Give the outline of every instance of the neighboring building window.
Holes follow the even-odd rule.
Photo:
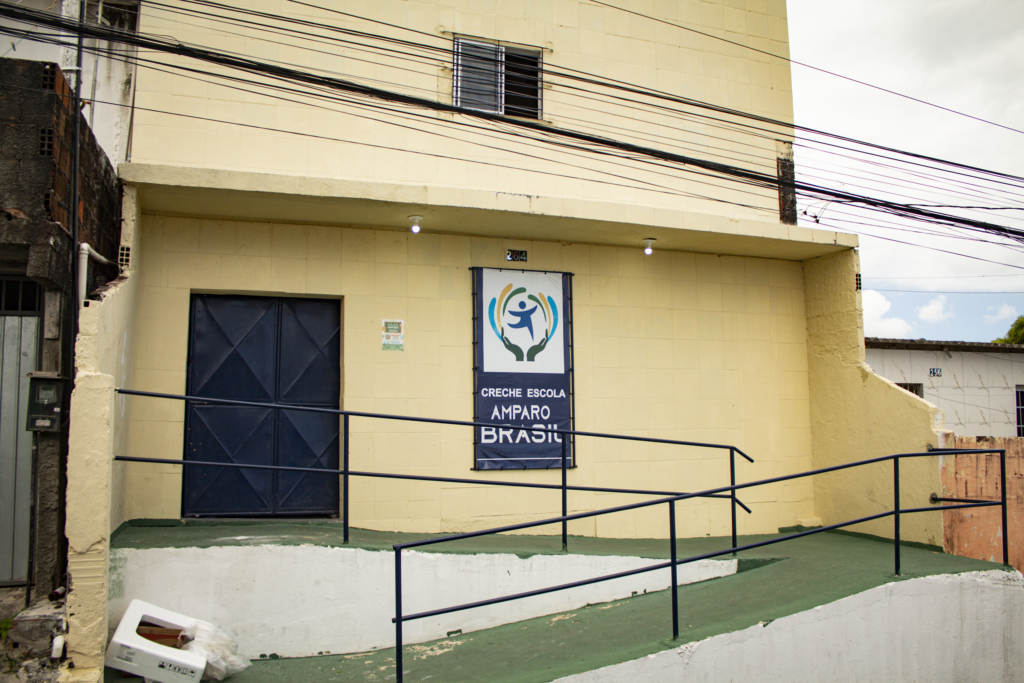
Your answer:
[[[499,44],[455,39],[454,105],[464,108],[535,119],[539,119],[541,115],[541,52],[504,46]]]
[[[126,31],[133,32],[137,30],[139,7],[139,0],[104,0],[100,1],[88,0],[86,10],[86,17],[88,22]]]
[[[923,383],[896,383],[899,387],[924,399]]]
[[[1017,422],[1017,436],[1019,437],[1024,436],[1024,386],[1017,385],[1016,390],[1016,400]]]
[[[42,312],[43,306],[44,292],[43,288],[33,281],[25,277],[15,276],[2,276],[0,280],[0,315],[6,316],[21,315],[37,315]]]

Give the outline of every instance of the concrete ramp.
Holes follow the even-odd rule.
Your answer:
[[[679,683],[721,683],[726,681],[807,683],[920,682],[937,683],[994,682],[1017,683],[1024,680],[1024,580],[1019,572],[987,571],[917,578],[880,586],[828,604],[730,633],[726,633],[622,663],[557,679],[558,683]]]
[[[1024,682],[1024,580],[1017,571],[987,562],[944,554],[933,547],[902,547],[903,576],[894,578],[892,541],[835,533],[823,533],[743,552],[735,574],[678,588],[679,639],[672,640],[671,591],[620,585],[615,600],[555,593],[576,607],[521,620],[516,605],[535,609],[528,600],[496,605],[502,624],[487,629],[486,620],[470,612],[454,615],[459,621],[427,624],[440,637],[427,643],[407,640],[403,653],[404,680],[455,683],[494,683],[714,681],[814,682]],[[193,603],[169,607],[222,625],[236,634],[264,638],[244,646],[252,656],[267,655],[231,679],[236,683],[394,681],[396,660],[393,644],[391,545],[415,538],[405,533],[359,531],[351,546],[339,545],[330,526],[238,524],[209,526],[139,527],[116,534],[111,604],[146,595],[156,604],[185,596]],[[453,555],[403,556],[407,609],[419,611],[519,590],[519,586],[558,583],[569,566],[575,580],[584,566],[595,574],[666,559],[665,539],[617,539],[569,538],[573,555],[559,554],[557,537],[504,536],[475,539],[462,547],[451,543]],[[383,646],[342,654],[318,638],[366,627]],[[678,539],[680,557],[699,556],[727,547],[728,538]],[[338,571],[331,550],[349,552],[348,573]],[[434,602],[407,602],[414,583]],[[325,657],[271,658],[314,649]],[[647,575],[667,588],[667,569]],[[506,568],[505,578],[473,562]],[[747,536],[741,544],[772,539],[768,536]],[[295,618],[269,620],[276,609]],[[296,554],[278,552],[290,543]]]

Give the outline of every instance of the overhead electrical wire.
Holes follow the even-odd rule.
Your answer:
[[[975,278],[1002,277],[1022,277],[1022,274],[993,274],[989,275],[957,275],[935,276],[874,276],[862,275],[862,279],[875,280],[895,280],[918,279],[952,279]]]
[[[202,3],[205,4],[210,4],[208,3]],[[353,16],[354,16],[354,15],[353,14]]]
[[[935,294],[984,294],[988,295],[1003,294],[1008,294],[1015,295],[1024,294],[1024,291],[1020,292],[1010,291],[987,291],[965,290],[956,291],[938,290],[912,290],[890,289],[884,289],[872,287],[871,291],[902,293]]]
[[[976,237],[939,232],[924,226],[894,224],[890,221],[882,221],[876,220],[872,222],[856,221],[851,219],[832,217],[831,221],[841,223],[844,227],[840,230],[862,234],[868,234],[849,226],[859,226],[883,229],[892,231],[925,235],[931,237],[937,237],[962,240],[976,243],[993,245],[1024,253],[1024,247],[1017,245],[1001,243]],[[821,225],[826,225],[825,223],[815,222]]]
[[[220,74],[193,69],[177,65],[172,65],[161,62],[156,62],[181,70],[201,73],[220,78],[229,78],[232,80],[239,80],[243,82],[252,83],[261,87],[282,88],[279,86],[275,86],[271,84],[257,83],[250,81],[245,81],[245,79],[239,79],[236,77],[228,76],[224,74]],[[653,185],[652,183],[644,183],[646,184],[659,189],[683,196],[711,201],[720,202],[724,201],[718,198],[716,198],[689,192],[682,192],[674,191],[670,188],[662,186]],[[725,202],[741,207],[759,211],[765,211],[770,210],[765,207],[755,206],[738,202],[731,202],[725,201]],[[337,102],[341,102],[358,106],[375,106],[364,102],[349,100],[343,100],[336,97],[332,97],[331,100]],[[506,148],[499,148],[489,147],[492,149],[513,154],[520,154],[514,150],[509,150]],[[598,173],[606,173],[598,170],[596,172],[592,167],[586,166],[574,166],[576,167]],[[439,122],[434,119],[426,119],[425,123],[432,124],[438,124]],[[300,93],[304,96],[309,96],[316,97],[317,95],[310,93]],[[131,58],[137,61],[147,61],[152,62],[152,60],[146,60],[142,58]],[[577,178],[579,179],[593,182],[593,179],[581,178]],[[690,181],[692,182],[696,182],[700,184],[709,184],[702,181]],[[618,184],[624,187],[632,187],[628,185]],[[293,90],[285,89],[291,92],[299,92]],[[380,119],[374,118],[373,120],[380,122]],[[668,176],[670,177],[678,179],[678,176]],[[550,159],[545,158],[544,161],[550,161]],[[58,38],[61,36],[57,35],[53,38]],[[175,112],[164,112],[173,114]],[[340,141],[346,141],[342,139],[337,139]],[[411,129],[414,130],[420,131],[420,129]],[[719,186],[712,184],[712,186],[719,187]],[[649,188],[638,188],[641,189],[651,189]],[[465,140],[458,139],[460,142]],[[645,181],[636,181],[642,183]],[[534,156],[532,155],[523,155],[526,156]],[[292,100],[284,100],[288,102]],[[303,105],[307,103],[299,103]],[[479,143],[471,143],[475,145]],[[522,169],[526,171],[530,169]],[[612,176],[616,174],[608,174]],[[619,178],[623,176],[615,176]],[[443,137],[450,137],[448,136],[442,136]],[[268,96],[265,93],[264,96]],[[385,120],[384,123],[388,123]]]
[[[71,32],[77,31],[92,37],[117,41],[197,59],[211,63],[313,85],[332,87],[349,93],[381,99],[392,103],[416,106],[459,114],[539,132],[553,137],[639,155],[638,160],[656,159],[680,164],[769,187],[778,187],[778,178],[738,167],[672,153],[561,128],[548,128],[534,121],[515,119],[497,114],[466,109],[422,98],[363,85],[350,80],[320,76],[251,59],[232,56],[222,52],[198,47],[187,47],[179,43],[48,16],[42,23],[49,21],[52,27]],[[872,198],[859,196],[797,181],[793,185],[795,190],[815,197],[848,200],[874,209],[909,217],[927,218],[938,222],[1006,235],[1024,241],[1024,232],[985,222],[961,218]],[[0,13],[9,15],[16,10],[0,5]]]
[[[945,236],[942,234],[935,231],[928,231],[916,230],[900,227],[894,227],[891,229],[894,229],[924,234],[930,234],[934,235]],[[987,240],[981,240],[977,238],[965,237],[960,237],[963,239],[970,239],[971,241],[984,242]],[[706,198],[690,193],[684,193],[688,196],[692,196],[700,198]],[[762,207],[752,207],[749,205],[740,205],[746,208],[764,208]],[[253,92],[243,89],[241,90],[248,92]],[[285,101],[293,101],[289,100],[285,99]],[[953,237],[959,237],[954,235]],[[988,241],[992,244],[993,242]],[[146,68],[151,68],[150,66]],[[311,106],[316,106],[315,104]]]
[[[770,187],[778,183],[775,178],[754,178],[755,184]],[[953,224],[958,224],[962,222],[957,217],[945,216],[939,216],[939,224],[944,224],[948,225],[951,220]],[[827,188],[824,189],[819,187],[810,186],[810,189],[814,196],[831,195]],[[498,119],[493,119],[487,123],[506,126],[510,123],[514,126],[519,122],[503,120],[505,117]],[[637,150],[627,149],[626,151],[630,153],[641,157],[645,155],[649,154],[650,150],[644,149]],[[606,146],[608,141],[600,138],[596,142],[598,147]],[[552,131],[542,130],[540,133],[549,137],[552,136]],[[861,198],[855,196],[851,203],[861,203]],[[586,144],[595,144],[595,141],[584,138],[583,141]],[[555,135],[563,135],[565,131],[556,131]],[[416,102],[411,106],[422,106],[422,103]],[[455,108],[460,113],[467,113],[466,111]],[[715,168],[714,172],[721,172],[721,169]],[[221,77],[221,74],[210,74]],[[763,207],[757,207],[755,208],[763,209]],[[255,71],[259,74],[259,69]],[[203,4],[212,4],[210,3],[200,3]],[[690,158],[686,161],[692,161]],[[843,201],[841,200],[832,200],[835,201]],[[538,131],[530,131],[535,133]],[[800,188],[805,190],[808,188]],[[995,174],[998,175],[1005,175],[1003,174]],[[909,206],[904,204],[904,207]],[[329,85],[326,87],[332,87]]]
[[[913,243],[889,237],[860,232],[859,234],[871,236],[873,238],[925,249],[929,250],[989,263],[1024,270],[1024,265],[1019,265],[1001,262],[973,255],[941,249],[933,246]],[[841,232],[845,231],[843,228],[827,223],[820,223]]]
[[[543,135],[549,132],[548,131],[542,128],[540,131]],[[251,69],[247,71],[254,71],[259,72],[259,70],[253,70]],[[497,117],[500,119],[505,119],[505,117]],[[691,168],[686,171],[692,172]],[[422,105],[422,102],[417,102],[417,103]],[[466,111],[458,110],[464,113]],[[456,108],[450,108],[454,110],[458,108]],[[132,41],[125,41],[130,43]],[[600,138],[594,138],[597,139],[602,139]],[[477,112],[473,114],[478,114]],[[758,184],[763,184],[762,182]]]
[[[1024,210],[1024,207],[1001,207],[979,206],[962,206],[943,204],[917,204],[916,206],[925,206],[931,208],[946,208],[969,209],[998,210]]]
[[[844,142],[861,145],[875,150],[898,154],[905,157],[937,163],[960,169],[1024,183],[1024,178],[1012,175],[888,147],[826,132],[759,115],[676,95],[575,69],[554,65],[547,62],[544,73],[552,76],[579,80],[598,86],[641,94],[651,97],[727,114],[740,120],[736,125],[752,126],[741,122],[747,119],[777,126],[785,131],[795,130]],[[384,36],[275,14],[234,7],[209,0],[183,0],[183,2],[277,20],[330,31],[376,38],[441,53],[450,58],[452,48],[435,46],[395,39]],[[374,23],[385,24],[438,39],[443,37],[352,14],[342,13],[347,16]],[[340,13],[330,8],[304,2],[299,4],[331,13]],[[758,130],[774,135],[779,132],[754,127]],[[223,20],[225,15],[213,15]]]
[[[359,142],[344,138],[334,138],[278,128],[248,124],[227,120],[143,107],[135,106],[137,110],[163,114],[204,121],[300,136],[376,148],[422,155],[445,159],[463,161],[478,164],[566,178],[633,189],[663,193],[676,194],[680,196],[734,205],[738,207],[762,211],[768,210],[767,208],[686,192],[678,191],[671,188],[633,179],[628,177],[595,170],[590,166],[577,165],[559,161],[554,163],[612,176],[627,180],[633,180],[639,183],[649,185],[649,187],[597,180],[581,176],[575,176],[528,168],[447,155],[443,155],[402,148]],[[548,158],[544,158],[504,148],[497,148],[479,143],[469,142],[472,144],[516,155],[525,156],[546,161],[552,161]],[[277,99],[315,107],[319,105],[299,102],[278,96],[273,97]],[[131,106],[122,103],[97,101],[96,103],[121,107]],[[9,87],[27,89],[11,84],[2,84]],[[258,93],[240,88],[235,88],[244,91],[269,96],[263,93]],[[356,114],[347,113],[344,115],[360,117]],[[144,68],[155,68],[147,64],[143,64]],[[221,76],[223,75],[206,72],[213,76]],[[369,117],[361,117],[373,120],[380,121]],[[424,132],[419,129],[411,129],[420,132]],[[434,133],[428,133],[432,135],[441,135]],[[337,111],[328,108],[329,111]]]
[[[749,46],[736,43],[712,34],[707,34],[672,22],[659,19],[637,12],[595,0],[590,0],[598,4],[604,5],[610,8],[626,12],[647,18],[656,21],[660,21],[685,30],[693,31],[714,39],[734,44],[740,47],[762,53],[768,56],[775,57],[813,69],[817,68],[810,65],[799,62],[795,62],[789,58],[753,48]],[[774,123],[783,127],[790,127],[801,131],[825,135],[850,142],[855,142],[868,145],[877,149],[882,149],[903,154],[911,154],[883,146],[866,143],[800,126],[795,126],[789,122],[772,120],[767,117],[760,117],[752,115],[747,112],[743,112],[735,110],[727,110],[735,115]],[[338,14],[365,21],[383,25],[426,36],[436,39],[439,36],[425,32],[354,14],[342,12],[338,10],[324,6],[298,0],[288,0],[289,2],[331,13]],[[957,164],[943,160],[924,156],[925,155],[912,155],[918,158],[931,159],[942,163],[946,163],[958,166],[962,168],[974,168],[974,170],[1000,175],[1005,175],[983,169]],[[978,118],[973,116],[921,101],[922,103],[942,109],[971,118]],[[727,112],[726,108],[693,101],[689,102],[698,106],[705,106]],[[630,85],[618,80],[597,76],[597,78],[601,78],[609,83],[613,83],[617,85]],[[223,6],[217,3],[206,0],[187,0],[201,4]],[[836,74],[830,74],[843,78],[857,82],[870,87],[878,87]],[[649,89],[651,94],[657,93],[663,95],[679,100],[680,98],[658,91],[654,91]],[[986,121],[982,119],[978,120],[995,125],[1000,126],[1001,124]],[[910,97],[891,91],[886,91],[893,94],[905,97]],[[581,73],[591,76],[596,76],[585,72],[576,71],[576,73]],[[1009,129],[1018,132],[1024,132],[1013,129]],[[575,71],[568,68],[567,71]],[[818,69],[820,71],[826,71],[822,69]],[[884,88],[878,88],[884,90]]]
[[[397,28],[404,28],[402,27],[398,27],[392,24],[387,24],[387,22],[381,22],[365,17],[360,17],[354,14],[338,12],[337,10],[333,10],[329,8],[321,8],[315,5],[308,3],[295,3],[311,7],[316,7],[323,10],[340,14],[354,18],[358,18],[364,21],[369,21],[396,27]],[[200,5],[209,6],[237,11],[241,11],[251,15],[253,12],[249,10],[239,10],[236,8],[230,8],[219,3],[209,2],[202,0],[186,0]],[[268,15],[265,13],[256,13],[257,15],[264,16],[273,16],[280,19],[280,15]],[[424,35],[429,35],[433,38],[438,38],[428,33],[407,29]],[[376,34],[369,34],[365,32],[355,32],[362,36],[371,36]],[[437,48],[433,46],[424,46],[420,46],[436,50],[440,50],[442,48]],[[446,55],[450,52],[446,47],[444,51]],[[323,27],[325,25],[313,23],[317,26]],[[336,27],[332,27],[336,30],[341,30]],[[247,22],[245,23],[250,24],[255,22]],[[384,38],[381,36],[376,36],[379,38]],[[348,31],[349,33],[353,33],[352,31]],[[317,42],[323,42],[322,40]],[[360,44],[364,46],[366,44]]]
[[[902,93],[890,89],[875,85],[780,55],[776,54],[689,27],[667,20],[655,17],[604,2],[600,0],[588,0],[596,4],[661,23],[666,24],[710,38],[807,68],[835,77],[941,110],[1013,132],[1024,134],[1024,130],[1018,129],[930,102]]]
[[[909,183],[907,178],[893,175],[889,173],[875,172],[873,176],[862,176],[855,172],[859,169],[841,164],[827,158],[819,161],[824,165],[844,169],[846,173],[828,168],[807,163],[806,159],[802,158],[799,165],[801,170],[809,168],[825,173],[835,173],[834,179],[854,178],[870,180],[877,178],[881,182],[885,182],[887,186],[891,186],[893,180],[902,187],[942,195],[951,195],[968,198],[972,198],[978,201],[988,199],[1002,203],[1016,193],[992,193],[982,186],[972,185],[966,186],[958,180],[946,180],[952,187],[936,185],[935,182],[944,182],[940,177],[925,182],[926,176],[920,174],[904,172],[908,175],[922,176],[922,182]],[[969,207],[951,206],[948,208],[967,208]],[[995,209],[999,207],[979,207],[977,209],[986,208]],[[877,165],[873,162],[868,162],[868,166]],[[888,169],[888,165],[881,167]],[[973,190],[969,187],[979,188]]]

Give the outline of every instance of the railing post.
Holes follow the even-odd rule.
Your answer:
[[[735,487],[730,491],[731,513],[731,527],[732,531],[731,536],[732,544],[732,548],[737,548],[737,501]],[[736,485],[735,466],[735,450],[731,447],[729,451],[730,463],[730,485],[734,487]],[[733,553],[734,557],[737,554]]]
[[[567,501],[567,446],[568,434],[562,434],[561,447],[561,461],[562,483],[561,493],[562,499],[562,518],[568,516]],[[567,522],[564,518],[562,521],[562,548],[563,552],[567,552]]]
[[[900,491],[899,461],[899,457],[895,455],[893,459],[894,475],[894,547],[895,575],[899,577],[900,573]]]
[[[1000,455],[1001,487],[1001,511],[1002,533],[1003,564],[1008,566],[1010,564],[1009,559],[1007,512],[1006,477],[1006,449],[999,451]]]
[[[402,588],[401,565],[401,548],[395,547],[395,556],[394,560],[395,570],[395,615],[396,651],[395,655],[397,683],[402,683],[403,679],[403,662],[402,609]]]
[[[349,529],[350,525],[349,514],[350,507],[349,502],[349,438],[350,434],[349,427],[349,415],[345,414],[343,417],[343,540],[344,544],[349,544]]]
[[[677,557],[676,534],[675,505],[675,501],[669,501],[669,510],[671,573],[671,592],[672,614],[673,640],[678,639],[679,635],[678,600],[677,590],[678,586],[677,573]]]

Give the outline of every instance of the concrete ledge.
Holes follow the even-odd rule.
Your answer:
[[[128,185],[138,187],[141,209],[147,213],[266,222],[369,226],[408,231],[410,214],[424,215],[423,226],[426,232],[595,244],[640,246],[644,237],[656,237],[659,249],[795,260],[803,260],[858,246],[856,235],[787,225],[772,221],[753,220],[609,202],[451,188],[443,186],[400,184],[136,163],[120,165],[119,176]]]
[[[239,641],[240,653],[252,658],[273,654],[284,658],[366,651],[394,645],[394,552],[306,545],[259,545],[203,548],[112,549],[109,624],[115,628],[133,598],[219,625]],[[446,607],[654,565],[658,559],[593,555],[535,555],[525,558],[510,554],[445,554],[408,551],[403,554],[403,606],[406,614]],[[665,569],[583,587],[406,623],[405,643],[416,643],[442,638],[455,631],[466,633],[668,588],[669,572]],[[678,568],[679,586],[736,573],[736,559],[700,561]]]

